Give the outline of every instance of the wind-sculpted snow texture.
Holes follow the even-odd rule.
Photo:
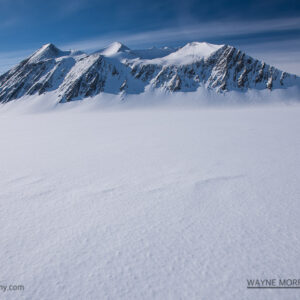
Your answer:
[[[114,94],[139,94],[146,91],[158,89],[172,93],[177,91],[186,92],[195,92],[200,86],[220,93],[233,90],[244,92],[250,89],[262,90],[266,88],[270,90],[295,86],[300,86],[300,77],[284,72],[251,57],[234,47],[226,45],[217,45],[196,42],[190,43],[181,48],[155,48],[144,50],[132,50],[117,41],[106,48],[91,54],[87,54],[77,51],[61,51],[52,44],[45,45],[31,56],[0,77],[0,102],[6,102],[20,98],[26,95],[41,94],[52,91],[56,92],[61,102],[81,99],[96,95],[102,92]]]
[[[24,291],[0,291],[0,300],[299,300],[299,289],[247,289],[247,279],[299,279],[300,267],[299,253],[300,247],[300,134],[300,104],[199,109],[165,108],[112,110],[87,108],[87,100],[58,105],[56,110],[40,113],[11,109],[25,106],[32,101],[21,101],[0,106],[0,137],[1,143],[0,168],[0,244],[1,286],[16,284],[25,286]]]

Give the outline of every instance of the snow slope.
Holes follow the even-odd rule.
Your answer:
[[[110,45],[103,49],[99,51],[98,51],[94,53],[99,53],[104,56],[109,57],[113,57],[118,55],[119,54],[129,53],[131,52],[129,48],[126,46],[119,42],[114,42],[110,44]]]
[[[153,63],[167,65],[171,65],[173,64],[178,65],[182,65],[191,64],[195,62],[208,57],[225,45],[216,45],[204,42],[193,42],[187,44],[183,47],[172,53],[160,59],[156,59],[151,62]]]
[[[25,286],[25,291],[1,292],[1,299],[59,300],[74,299],[92,300],[97,299],[206,299],[293,300],[299,297],[299,290],[246,290],[248,278],[299,278],[300,216],[300,166],[299,105],[239,108],[181,109],[147,109],[89,111],[81,105],[63,104],[55,110],[45,113],[24,114],[8,111],[0,113],[0,138],[2,142],[0,152],[0,249],[1,285],[20,284]]]

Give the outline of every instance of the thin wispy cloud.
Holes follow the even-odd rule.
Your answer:
[[[24,50],[20,51],[14,51],[4,52],[0,52],[0,74],[4,73],[6,71],[18,63],[26,57],[30,55],[33,51],[34,50]]]
[[[68,48],[72,48],[84,50],[94,50],[107,45],[107,44],[116,40],[119,40],[130,45],[138,46],[141,45],[165,42],[171,42],[181,40],[186,40],[199,39],[204,40],[210,38],[219,38],[220,40],[224,37],[250,34],[266,32],[273,32],[287,30],[300,30],[300,18],[290,18],[288,19],[280,19],[244,22],[234,22],[226,21],[199,23],[193,26],[176,28],[168,28],[143,32],[134,34],[118,33],[100,36],[96,38],[69,43],[61,46]]]
[[[287,71],[290,73],[296,74],[300,77],[300,40],[294,38],[283,41],[270,41],[255,43],[239,43],[237,46],[248,54],[258,59],[266,62],[271,65],[273,65],[282,70]]]
[[[0,21],[0,26],[3,30],[4,29],[15,26],[16,25],[19,23],[19,18],[13,17],[14,18],[5,19]]]
[[[244,22],[238,21],[233,22],[225,21],[199,23],[192,26],[182,27],[174,27],[135,33],[126,33],[116,32],[89,39],[76,41],[64,44],[57,44],[61,49],[74,49],[83,50],[88,52],[100,49],[115,41],[120,41],[131,47],[141,48],[145,47],[149,47],[156,44],[164,45],[168,45],[178,41],[190,41],[194,40],[203,41],[211,40],[218,41],[219,44],[228,43],[238,47],[255,57],[261,59],[282,69],[299,75],[300,65],[300,39],[284,37],[284,43],[271,33],[282,32],[287,32],[290,30],[300,30],[300,18],[288,18],[284,19],[276,19]],[[0,74],[25,57],[37,49],[27,49],[29,50],[14,52],[0,52]],[[249,35],[258,35],[261,33],[269,33],[263,39],[251,41],[242,37]]]
[[[58,4],[57,11],[59,16],[62,17],[66,17],[67,15],[71,15],[87,7],[91,1],[83,0],[63,0]]]

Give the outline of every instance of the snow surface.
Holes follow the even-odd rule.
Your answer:
[[[109,45],[109,46],[102,50],[98,51],[96,51],[103,55],[108,57],[115,56],[117,53],[122,52],[130,51],[130,49],[121,43],[119,42],[114,42]]]
[[[114,42],[104,49],[98,51],[95,53],[99,53],[107,57],[118,57],[121,59],[125,59],[129,60],[142,62],[145,64],[149,63],[154,64],[171,65],[169,64],[182,65],[190,64],[203,58],[206,58],[225,45],[220,45],[212,44],[204,42],[194,42],[188,43],[184,46],[178,49],[166,47],[160,48],[153,47],[148,49],[132,50],[126,46],[119,42]]]
[[[166,57],[177,50],[176,48],[172,48],[168,47],[159,48],[153,47],[148,49],[144,49],[132,50],[125,45],[119,42],[114,42],[105,48],[93,53],[98,53],[106,57],[116,58],[121,62],[132,62],[130,63],[142,62],[146,63],[149,59],[150,63],[153,59],[153,63],[159,63],[155,59],[159,58]]]
[[[81,53],[83,52],[77,51],[63,51],[57,48],[53,44],[49,43],[44,45],[39,49],[30,57],[29,62],[32,63],[37,63],[43,60],[65,56],[73,55],[79,52]]]
[[[59,105],[53,110],[27,113],[11,109],[13,103],[0,110],[0,192],[1,201],[0,220],[0,248],[1,284],[23,284],[25,291],[2,292],[0,299],[63,299],[222,299],[293,300],[298,298],[299,290],[246,290],[248,278],[299,278],[300,225],[299,221],[300,209],[300,134],[300,105],[283,105],[243,107],[177,108],[96,109],[85,101]]]
[[[209,57],[212,54],[219,49],[225,45],[220,45],[212,44],[204,42],[192,42],[187,44],[183,47],[172,53],[162,58],[153,59],[151,62],[155,64],[159,64],[170,65],[168,64],[183,65],[190,64],[200,59]],[[149,63],[151,61],[146,61]]]

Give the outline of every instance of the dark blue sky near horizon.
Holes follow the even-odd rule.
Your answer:
[[[51,1],[25,0],[0,0],[0,38],[2,42],[0,49],[0,72],[6,69],[44,44],[50,42],[64,49],[77,49],[89,51],[101,48],[113,41],[118,40],[130,47],[139,48],[168,45],[173,46],[180,46],[187,42],[198,40],[221,44],[229,44],[239,47],[253,55],[275,61],[292,68],[300,59],[299,51],[300,45],[300,0],[263,0],[248,1],[234,0],[230,1],[220,0],[210,1],[188,0],[183,1],[173,0],[154,0],[150,1],[140,0],[129,0],[125,1],[117,0],[104,1],[100,0],[55,0]],[[287,53],[290,61],[281,62],[283,53]]]

